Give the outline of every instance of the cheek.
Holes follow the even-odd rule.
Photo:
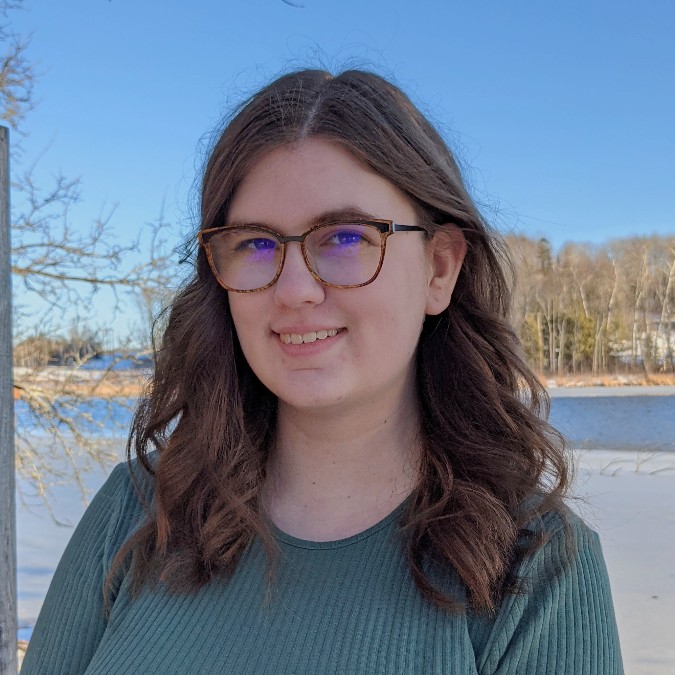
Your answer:
[[[388,301],[391,306],[390,310],[393,322],[400,324],[399,330],[416,332],[424,319],[427,300],[428,281],[427,270],[424,260],[420,255],[420,259],[406,266],[401,266],[399,271],[388,280]]]
[[[261,328],[259,319],[262,315],[260,311],[255,311],[256,302],[250,302],[251,298],[244,297],[240,294],[230,294],[230,311],[236,334],[245,357],[250,361],[250,356],[253,354],[256,343],[260,341],[259,336],[256,340],[256,334],[259,335]]]
[[[237,294],[229,293],[228,296],[229,306],[230,312],[235,330],[238,336],[241,338],[241,334],[244,323],[242,308],[237,300]]]
[[[416,349],[425,316],[425,296],[420,287],[418,279],[399,279],[403,283],[391,285],[384,296],[380,295],[379,299],[370,304],[370,311],[364,315],[373,328],[371,335],[372,343],[370,354],[374,351],[376,359],[381,360],[407,362]]]

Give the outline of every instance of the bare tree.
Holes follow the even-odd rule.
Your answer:
[[[658,334],[664,341],[665,345],[664,364],[665,368],[671,372],[675,372],[675,347],[673,343],[673,326],[675,310],[675,237],[671,237],[665,243],[663,250],[663,281],[662,286],[664,291],[660,294],[661,310],[658,327]]]
[[[0,118],[4,121],[14,130],[20,130],[20,125],[27,113],[33,107],[33,94],[35,75],[33,66],[27,57],[28,40],[13,33],[9,25],[0,25],[0,42],[5,44],[4,52],[1,57],[0,72]],[[20,6],[21,1],[1,0],[0,5],[0,17],[6,19],[9,11]]]
[[[135,240],[121,243],[112,226],[112,211],[86,226],[74,220],[72,214],[82,195],[80,181],[57,173],[49,185],[35,179],[36,172],[34,164],[13,177],[12,252],[13,289],[31,300],[32,314],[23,306],[15,310],[15,337],[18,324],[27,334],[64,332],[63,315],[76,326],[96,313],[98,298],[118,309],[153,299],[150,307],[155,310],[172,286],[176,261],[170,244],[171,228],[162,218],[134,229],[140,233]],[[46,495],[48,481],[59,480],[77,483],[83,488],[82,471],[93,462],[104,463],[113,456],[110,443],[101,439],[100,429],[109,430],[111,421],[92,409],[92,399],[116,383],[114,360],[103,371],[93,372],[83,368],[92,352],[74,349],[71,368],[48,369],[43,366],[14,368],[15,395],[22,400],[18,412],[29,425],[17,424],[17,468],[20,476],[30,479],[40,495]],[[35,72],[28,56],[29,41],[14,34],[6,24],[0,31],[4,50],[0,67],[0,117],[20,134],[26,134],[27,114],[34,105]],[[0,18],[21,5],[20,1],[0,0]]]
[[[505,239],[513,255],[518,280],[513,305],[514,326],[519,330],[530,364],[540,373],[562,375],[567,373],[590,372],[594,374],[640,369],[648,380],[656,370],[673,372],[673,317],[675,302],[675,242],[672,237],[630,238],[595,246],[568,243],[556,254],[545,241],[511,236]]]
[[[29,430],[17,425],[17,468],[22,476],[29,477],[40,495],[46,495],[45,479],[75,482],[83,488],[81,475],[94,461],[104,465],[117,455],[110,444],[101,438],[101,430],[111,431],[113,416],[93,416],[90,399],[101,395],[106,389],[108,398],[116,382],[120,394],[126,393],[123,384],[129,385],[129,377],[122,381],[115,373],[116,360],[112,360],[104,370],[96,372],[83,368],[96,353],[83,347],[89,341],[79,334],[84,320],[95,312],[100,289],[111,289],[116,309],[150,298],[165,298],[173,283],[170,272],[177,265],[164,235],[170,227],[162,220],[145,226],[150,242],[146,243],[145,260],[125,266],[127,258],[138,254],[142,242],[134,241],[124,245],[116,244],[109,220],[98,221],[84,232],[69,222],[68,211],[77,198],[76,184],[60,179],[46,197],[41,197],[29,177],[25,176],[15,188],[26,192],[28,209],[13,221],[12,268],[15,284],[42,301],[42,310],[37,319],[40,328],[53,324],[63,329],[53,318],[74,307],[76,332],[70,351],[69,368],[15,368],[15,388],[28,410],[25,419],[30,421]],[[111,403],[119,409],[121,403],[118,399]],[[158,311],[158,303],[154,302],[152,309]]]

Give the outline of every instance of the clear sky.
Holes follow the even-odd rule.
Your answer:
[[[45,151],[37,176],[61,172],[83,179],[83,201],[71,214],[72,221],[86,223],[116,205],[111,222],[122,241],[156,216],[164,202],[166,216],[182,234],[192,227],[187,197],[203,158],[203,142],[229,108],[289,66],[368,67],[392,79],[404,89],[441,130],[459,156],[472,191],[490,219],[503,230],[548,237],[556,247],[567,240],[601,242],[614,237],[675,232],[675,2],[668,0],[612,0],[559,2],[484,0],[477,2],[449,0],[292,0],[299,8],[280,0],[24,0],[24,10],[10,14],[15,31],[32,35],[29,57],[38,64],[37,105],[25,124],[30,136],[23,141],[25,161]]]

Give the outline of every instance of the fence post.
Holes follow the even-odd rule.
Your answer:
[[[11,281],[10,214],[9,203],[10,186],[9,173],[9,129],[0,125],[0,675],[15,675],[17,671],[17,602],[16,555],[15,472],[14,419],[12,353],[12,304]]]

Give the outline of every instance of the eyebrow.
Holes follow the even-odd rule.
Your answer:
[[[354,206],[350,206],[339,209],[331,210],[321,213],[310,220],[307,224],[309,229],[318,225],[346,222],[377,220],[377,217]],[[228,220],[223,227],[227,228],[232,227],[247,227],[262,226],[276,231],[277,228],[271,223],[262,221],[238,220]]]

